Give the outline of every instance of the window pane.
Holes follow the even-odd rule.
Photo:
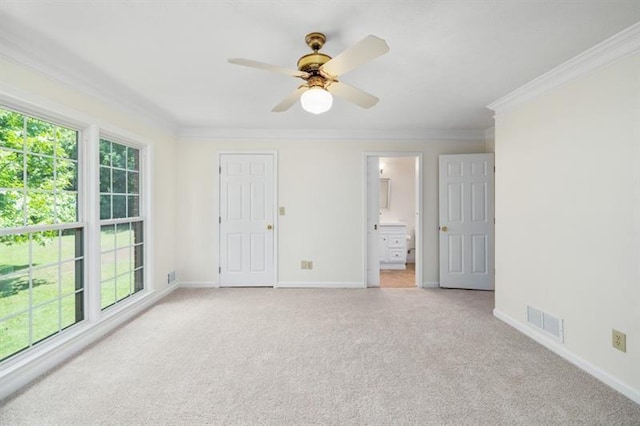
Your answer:
[[[29,345],[29,314],[25,313],[0,322],[0,360],[8,357],[28,347]]]
[[[127,147],[123,145],[115,143],[112,143],[112,167],[116,167],[125,169],[127,165]]]
[[[29,251],[28,234],[14,234],[0,237],[0,275],[13,273],[25,269],[29,267]]]
[[[54,161],[53,157],[46,157],[46,156],[27,154],[27,188],[51,191],[55,188],[54,171]]]
[[[122,170],[114,169],[112,170],[113,180],[113,185],[112,192],[115,193],[123,194],[127,192],[126,171]]]
[[[32,273],[32,305],[35,306],[59,297],[58,288],[58,277],[59,266],[34,269]]]
[[[0,108],[0,147],[5,147],[22,150],[24,142],[24,116],[21,114],[6,110]]]
[[[76,321],[76,298],[74,294],[70,296],[64,297],[61,301],[61,328],[63,329],[75,323]]]
[[[133,269],[132,267],[131,250],[128,246],[127,248],[119,249],[116,252],[116,274],[119,275],[129,272]]]
[[[143,245],[136,245],[134,249],[134,266],[136,269],[142,266],[143,266],[144,259],[143,254]]]
[[[54,197],[53,193],[49,193],[31,192],[33,191],[27,193],[27,225],[53,224],[55,222],[54,205]]]
[[[100,169],[100,192],[107,193],[111,192],[111,169],[108,167],[101,166]]]
[[[72,159],[77,159],[77,146],[78,132],[70,129],[66,129],[58,126],[57,142],[58,141],[56,156],[61,157]]]
[[[59,331],[59,308],[58,301],[46,305],[33,310],[32,323],[32,331],[33,335],[32,339],[34,343],[46,338]]]
[[[133,237],[131,229],[131,223],[126,223],[124,224],[117,224],[117,248],[128,247],[132,244],[132,237]]]
[[[58,231],[46,231],[42,232],[34,233],[31,236],[33,242],[32,245],[32,266],[40,266],[48,264],[57,263],[59,259],[58,236]]]
[[[75,261],[67,261],[69,262],[62,263],[60,267],[61,273],[61,296],[65,296],[74,293],[76,290],[77,282]]]
[[[123,275],[117,277],[117,282],[116,295],[118,301],[132,294],[132,287],[133,275],[130,271],[130,273]]]
[[[127,156],[127,168],[130,170],[139,170],[139,150],[134,148],[129,147],[128,149]]]
[[[57,222],[62,223],[69,223],[78,221],[77,208],[78,201],[77,197],[77,193],[73,192],[60,192],[56,194],[57,212]]]
[[[55,186],[56,190],[77,191],[77,163],[73,161],[67,160],[60,160],[60,159],[56,161],[56,173]]]
[[[126,199],[126,195],[113,195],[113,218],[123,218],[127,216]]]
[[[27,150],[34,153],[38,153],[50,155],[53,155],[56,138],[56,126],[50,123],[30,117],[27,117],[27,131],[26,146]]]
[[[75,229],[67,229],[61,231],[61,261],[69,260],[83,256],[83,249],[82,228]]]
[[[0,276],[0,318],[3,318],[9,315],[29,309],[29,277],[27,272],[16,275],[8,276]]]
[[[101,284],[101,308],[103,309],[115,303],[116,299],[115,294],[115,280],[110,280]]]
[[[115,225],[105,225],[101,227],[101,251],[106,251],[115,249]]]
[[[25,200],[24,193],[20,191],[4,190],[0,190],[0,228],[7,228],[18,227],[24,225],[24,208]]]
[[[128,196],[128,206],[127,204],[128,212],[128,217],[135,217],[140,216],[139,197],[137,196]]]
[[[137,172],[128,172],[127,175],[127,192],[130,194],[138,194],[139,192],[139,173]]]
[[[134,232],[134,241],[136,244],[144,242],[143,241],[143,221],[139,221],[137,222],[132,223],[132,225]]]
[[[138,292],[144,288],[143,273],[143,269],[140,269],[135,271],[134,276],[134,292]]]
[[[6,150],[0,148],[0,188],[22,189],[24,185],[24,155],[20,153]]]
[[[99,165],[110,166],[111,164],[111,142],[102,139],[100,140],[99,157]]]
[[[101,281],[107,281],[115,276],[115,264],[116,260],[115,256],[115,252],[110,252],[106,253],[101,253]]]
[[[111,217],[111,196],[109,195],[100,195],[100,219],[110,219]]]

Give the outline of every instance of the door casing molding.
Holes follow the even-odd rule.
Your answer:
[[[373,157],[418,158],[418,174],[417,178],[418,184],[416,188],[417,194],[417,215],[415,223],[416,274],[415,272],[416,287],[423,288],[423,256],[424,252],[423,231],[423,204],[424,170],[423,153],[415,151],[382,151],[380,152],[363,152],[362,161],[362,182],[363,186],[362,195],[362,210],[363,250],[362,252],[363,270],[362,280],[364,289],[368,287],[367,277],[368,261],[367,220],[367,199],[368,195],[367,180],[367,168],[368,158]]]

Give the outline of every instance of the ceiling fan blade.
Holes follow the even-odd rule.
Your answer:
[[[296,77],[305,78],[309,77],[308,73],[302,71],[294,70],[261,62],[246,59],[238,58],[227,59],[229,63],[239,65],[255,68],[261,69],[274,72]]]
[[[297,102],[303,93],[309,89],[309,86],[302,85],[292,92],[277,105],[272,109],[272,112],[282,112],[286,111]]]
[[[366,92],[342,82],[333,82],[326,88],[329,92],[335,95],[366,109],[373,107],[379,100],[378,98]]]
[[[362,40],[355,44],[324,64],[321,68],[322,71],[334,77],[339,76],[355,68],[364,63],[374,59],[388,52],[390,48],[384,40],[373,35],[369,35]]]

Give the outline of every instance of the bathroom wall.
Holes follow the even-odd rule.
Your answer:
[[[382,172],[380,177],[390,179],[390,189],[389,209],[385,209],[381,210],[380,222],[391,221],[397,221],[407,224],[407,232],[411,236],[411,240],[407,241],[407,249],[413,249],[415,246],[415,232],[414,234],[416,211],[415,176],[416,172],[415,157],[382,157],[380,161]],[[407,260],[412,263],[415,262],[415,252],[411,250]]]

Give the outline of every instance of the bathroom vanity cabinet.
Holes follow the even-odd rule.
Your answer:
[[[397,269],[402,270],[406,269],[407,253],[407,229],[405,224],[399,223],[381,223],[379,227],[380,249],[380,269]]]

